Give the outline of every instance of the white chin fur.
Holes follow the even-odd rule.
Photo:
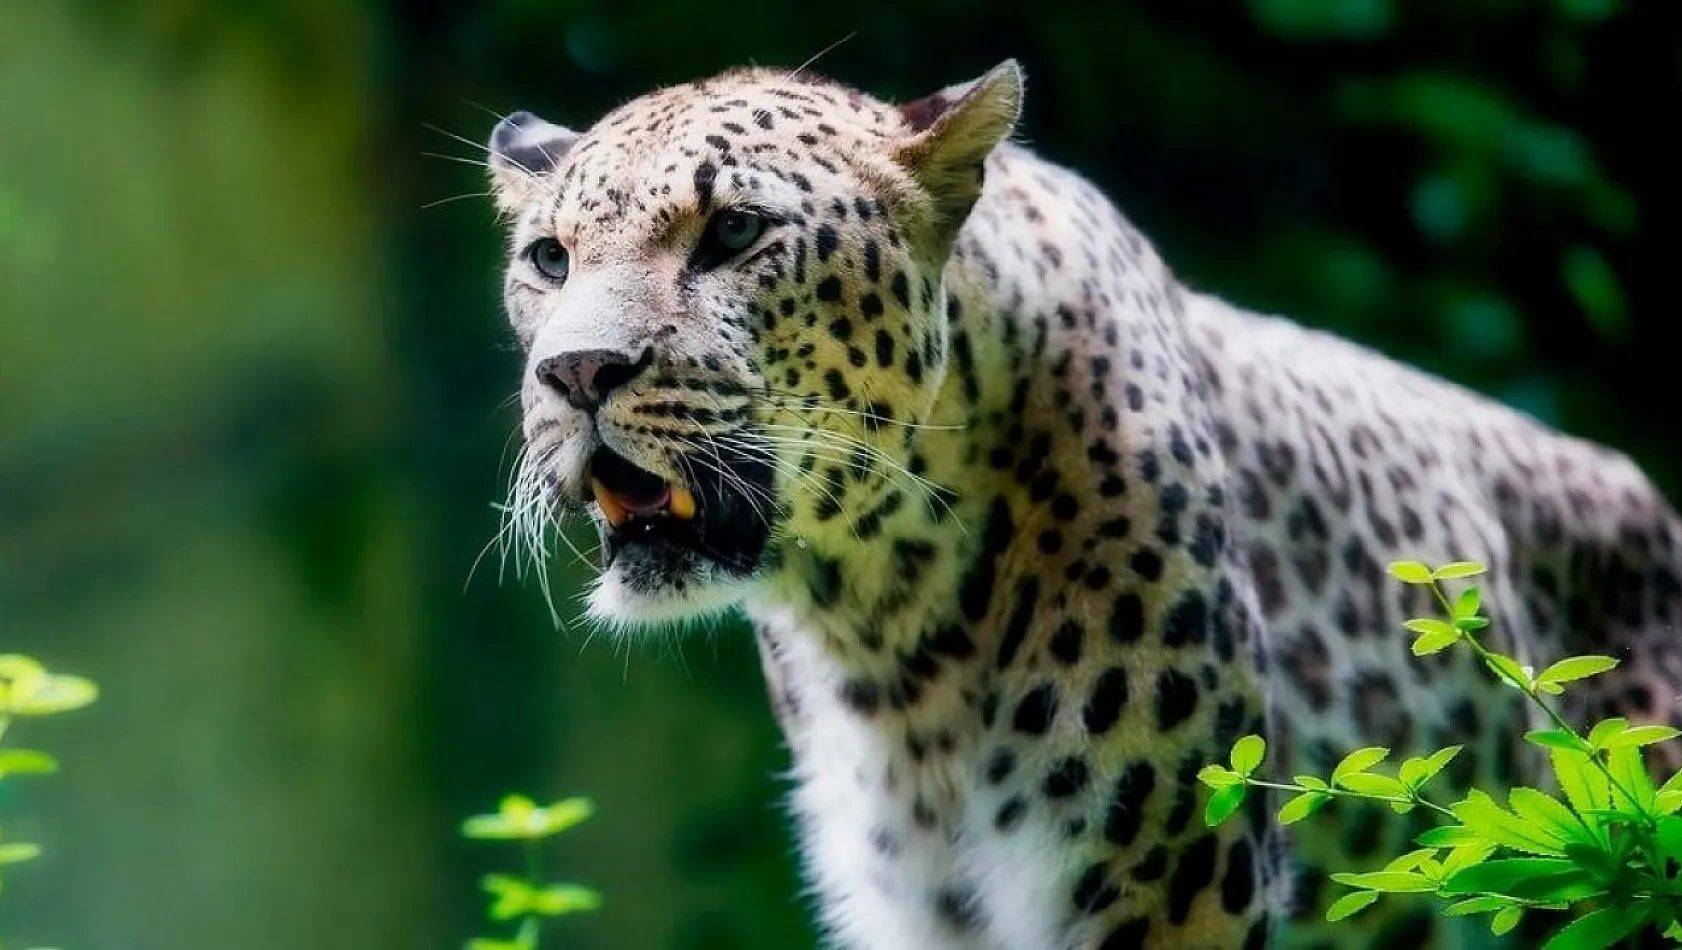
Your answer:
[[[616,562],[598,577],[586,600],[588,617],[620,633],[629,633],[696,626],[719,619],[741,603],[744,593],[743,582],[712,577],[688,577],[681,589],[666,585],[651,591],[627,582],[625,570]]]

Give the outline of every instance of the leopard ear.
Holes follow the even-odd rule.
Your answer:
[[[984,162],[991,152],[1011,134],[1020,115],[1023,93],[1023,73],[1014,58],[998,65],[976,80],[954,85],[897,108],[910,134],[897,144],[895,158],[931,196],[935,207],[937,232],[948,239],[957,233],[982,189]]]
[[[535,186],[560,160],[579,138],[577,133],[544,120],[529,112],[518,111],[500,120],[493,130],[488,146],[489,163],[496,205],[506,213],[520,206],[532,193]]]

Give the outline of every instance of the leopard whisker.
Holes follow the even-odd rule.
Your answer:
[[[871,412],[813,402],[823,397],[812,395],[803,395],[763,389],[754,394],[749,400],[790,412],[821,412],[842,416],[862,418],[875,425],[923,431],[963,431],[968,428],[967,423],[946,423],[916,422]]]
[[[772,465],[775,470],[789,478],[791,485],[807,491],[812,497],[827,501],[839,510],[845,510],[826,484],[812,472],[804,470],[796,464],[780,457],[774,451],[770,451],[769,441],[761,437],[755,437],[756,444],[739,440],[735,440],[735,447],[745,451],[762,453],[768,464]]]
[[[796,436],[777,436],[768,434],[766,438],[778,438],[816,444],[823,440],[831,441],[830,448],[842,448],[862,454],[892,471],[900,474],[926,490],[934,490],[939,487],[932,481],[911,471],[880,448],[862,439],[820,427],[808,427],[773,424],[761,424],[764,429],[800,433]]]
[[[774,501],[769,493],[749,483],[725,463],[717,441],[713,434],[702,430],[710,445],[702,446],[691,439],[686,440],[690,446],[700,452],[709,452],[716,464],[707,464],[708,468],[740,493],[748,502],[762,523],[770,524],[772,520],[766,510],[760,506],[760,498],[768,507],[774,507]]]
[[[811,452],[819,460],[847,466],[855,465],[854,453],[860,453],[867,459],[880,464],[886,471],[885,476],[890,483],[906,488],[938,505],[945,515],[952,517],[959,531],[967,534],[968,528],[949,500],[951,492],[936,482],[911,471],[873,446],[861,441],[845,441],[847,437],[829,430],[773,425],[765,428],[785,428],[800,434],[792,436],[767,433],[761,437],[781,447]],[[819,452],[843,452],[839,457]]]

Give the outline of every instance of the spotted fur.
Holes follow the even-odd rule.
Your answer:
[[[712,472],[737,530],[763,529],[751,559],[610,560],[590,602],[597,619],[630,627],[739,606],[754,623],[772,701],[791,750],[801,849],[826,931],[838,947],[907,950],[1468,946],[1440,920],[1397,901],[1337,930],[1317,922],[1332,895],[1324,868],[1367,868],[1402,848],[1410,821],[1359,809],[1334,810],[1287,841],[1259,798],[1243,819],[1207,829],[1195,773],[1246,732],[1268,735],[1284,768],[1321,771],[1353,746],[1380,742],[1404,753],[1464,742],[1455,780],[1510,780],[1533,767],[1519,750],[1523,710],[1457,653],[1420,663],[1397,624],[1426,607],[1382,575],[1388,560],[1478,558],[1493,568],[1485,592],[1497,645],[1530,663],[1589,648],[1630,658],[1593,705],[1644,720],[1676,721],[1682,525],[1630,462],[1361,348],[1226,304],[1178,282],[1149,243],[1089,182],[1007,141],[1021,106],[1022,76],[1008,63],[971,82],[896,106],[825,80],[754,69],[657,91],[615,110],[581,135],[520,113],[499,125],[491,145],[497,204],[510,223],[506,307],[531,369],[524,379],[526,504],[557,512],[588,508],[588,459],[603,446],[664,480]],[[589,412],[567,401],[543,361],[581,351],[617,353],[638,371]],[[704,238],[719,212],[747,208],[767,223],[751,249],[722,258]],[[528,248],[555,239],[571,254],[564,281],[533,273]]]

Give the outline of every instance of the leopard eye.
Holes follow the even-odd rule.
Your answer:
[[[739,253],[752,245],[764,230],[765,221],[762,217],[751,212],[736,210],[726,210],[715,215],[708,224],[708,236],[719,248],[731,253]]]
[[[541,275],[557,283],[564,282],[568,276],[570,264],[570,256],[564,246],[555,238],[540,238],[528,247],[525,255],[532,265]]]

